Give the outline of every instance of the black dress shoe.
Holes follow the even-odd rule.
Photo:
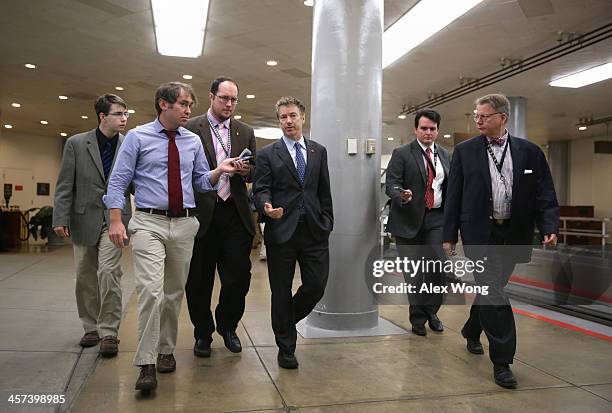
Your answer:
[[[469,352],[473,354],[479,355],[483,355],[484,354],[484,350],[482,345],[480,341],[478,340],[471,339],[467,337],[466,336],[463,330],[461,332],[462,336],[466,339],[467,342],[466,347]]]
[[[222,332],[218,330],[216,331],[223,337],[225,347],[229,350],[234,353],[238,353],[242,351],[241,343],[238,337],[234,331],[228,331]]]
[[[444,330],[443,325],[439,318],[438,319],[437,315],[433,314],[429,319],[428,322],[430,329],[436,332],[443,332]]]
[[[298,368],[299,364],[294,354],[292,354],[286,353],[280,350],[279,350],[277,358],[279,366],[286,369],[294,369]]]
[[[140,366],[141,370],[139,376],[135,385],[135,390],[148,391],[154,390],[157,386],[157,381],[156,377],[155,364],[150,364],[148,365]]]
[[[211,351],[210,340],[201,339],[197,339],[194,346],[193,351],[195,356],[200,357],[206,357],[206,358],[211,356]]]
[[[495,364],[493,370],[493,372],[495,383],[502,387],[514,389],[517,385],[517,381],[513,373],[508,365],[499,365]]]
[[[427,334],[426,330],[424,325],[413,325],[412,328],[412,332],[417,335],[422,336],[426,336]]]

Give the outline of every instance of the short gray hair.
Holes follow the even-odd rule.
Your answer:
[[[508,99],[505,95],[501,94],[489,94],[475,100],[475,105],[481,105],[488,104],[497,112],[503,113],[509,116],[511,108],[511,105]]]
[[[286,106],[295,105],[299,110],[301,115],[305,114],[306,108],[304,104],[298,99],[294,97],[290,96],[283,96],[276,102],[275,107],[276,113],[278,119],[278,114],[280,106]]]

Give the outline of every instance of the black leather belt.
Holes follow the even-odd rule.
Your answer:
[[[186,208],[181,210],[177,213],[173,213],[168,210],[164,210],[149,208],[136,208],[137,211],[143,212],[156,215],[161,215],[172,218],[181,217],[188,217],[196,215],[196,208]]]
[[[493,219],[493,224],[499,226],[501,226],[506,225],[510,223],[510,219]]]

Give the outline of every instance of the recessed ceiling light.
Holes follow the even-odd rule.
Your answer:
[[[239,120],[243,117],[240,115],[234,115],[233,118],[237,120]]]
[[[400,114],[402,115],[398,115],[398,118],[401,119],[406,119],[406,115]]]
[[[251,94],[247,94],[246,97],[248,99],[254,99],[255,97],[255,95]]]
[[[24,66],[29,69],[34,69],[37,67],[34,64],[26,63]]]
[[[135,110],[131,109],[128,109],[128,113],[133,114],[135,113]]]
[[[121,86],[117,86],[114,88],[118,91],[122,91],[125,89]]]
[[[269,60],[265,63],[269,66],[275,66],[279,63],[277,61],[273,60]]]
[[[13,127],[13,126],[9,124],[5,124],[4,127],[8,129],[14,128]]]
[[[12,107],[19,108],[21,107],[21,104],[15,102],[11,104]]]
[[[67,133],[63,132],[62,133],[61,131],[60,136],[65,137],[67,136]]]
[[[312,7],[314,6],[314,0],[304,0],[303,3],[305,6]]]
[[[193,77],[193,76],[188,74],[184,74],[183,76],[182,74],[182,78],[187,80],[191,80]]]
[[[151,0],[157,44],[157,50],[161,55],[196,58],[202,54],[209,6],[209,0],[193,0],[181,2],[176,2],[164,0]],[[178,21],[180,21],[181,29],[181,40],[177,42],[176,26]]]
[[[88,116],[86,115],[81,115],[81,118],[84,119],[88,119]]]
[[[48,123],[49,122],[45,120],[41,120],[40,123],[44,125],[47,125]]]
[[[577,128],[579,129],[577,130],[583,131],[587,129],[587,126],[581,126]]]
[[[480,3],[483,0],[456,0],[449,2],[444,2],[444,7],[440,7],[440,2],[429,0],[419,2],[383,33],[383,50],[382,65],[383,69],[435,34]],[[431,16],[437,16],[432,21]]]
[[[60,95],[57,97],[61,100],[67,100],[68,98],[69,97],[62,95]]]
[[[444,134],[443,137],[445,138],[449,138],[452,136],[449,134]]]
[[[549,85],[557,87],[578,88],[612,78],[612,62],[598,66],[576,73],[572,74],[550,82]]]
[[[388,137],[387,140],[390,141],[394,141],[394,138],[392,137]]]

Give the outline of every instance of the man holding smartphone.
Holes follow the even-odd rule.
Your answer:
[[[252,221],[246,185],[251,179],[254,167],[253,157],[256,151],[255,135],[252,128],[232,117],[238,104],[239,88],[236,81],[228,77],[218,77],[212,82],[209,94],[210,106],[207,113],[193,118],[185,126],[201,138],[208,163],[212,170],[226,158],[239,157],[246,161],[245,167],[232,174],[224,174],[220,179],[217,189],[195,195],[196,208],[200,227],[195,240],[186,289],[186,295],[190,317],[194,327],[194,356],[210,358],[212,335],[215,330],[222,336],[225,346],[233,353],[241,352],[241,345],[236,329],[245,309],[245,298],[250,286],[251,268],[250,256],[255,229]],[[221,288],[214,318],[211,309],[211,299],[216,269],[219,274]]]
[[[432,109],[421,109],[415,115],[415,130],[416,140],[394,150],[387,169],[386,186],[386,193],[392,200],[387,228],[390,233],[394,235],[399,254],[413,260],[436,260],[443,259],[442,240],[443,207],[450,163],[448,152],[442,147],[434,143],[438,135],[440,120],[440,115]],[[415,285],[417,293],[408,294],[409,304],[409,314],[413,333],[420,336],[425,336],[427,332],[425,325],[426,321],[434,332],[443,332],[443,326],[437,315],[443,298],[442,294],[424,293],[418,294],[423,284],[443,285],[445,275],[434,271],[428,272],[422,271],[417,274],[405,274],[407,284]]]

